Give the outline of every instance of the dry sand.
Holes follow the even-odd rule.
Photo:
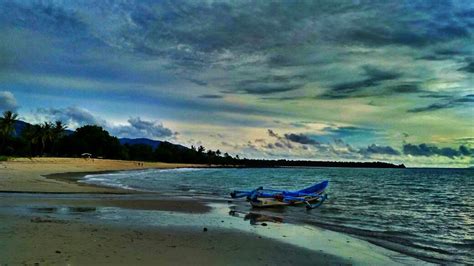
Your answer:
[[[112,189],[82,184],[74,182],[66,182],[44,177],[47,175],[58,173],[102,172],[103,171],[126,170],[152,168],[167,168],[190,167],[203,167],[203,165],[158,163],[116,160],[96,159],[66,158],[16,158],[5,162],[0,162],[0,192],[38,192],[61,193],[125,193],[131,191]]]

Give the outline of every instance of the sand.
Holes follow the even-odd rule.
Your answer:
[[[119,227],[80,223],[71,221],[62,221],[52,220],[45,222],[34,222],[23,219],[0,216],[2,223],[0,227],[1,235],[11,241],[0,243],[0,263],[11,265],[25,264],[30,265],[37,263],[41,265],[87,265],[292,265],[339,264],[344,263],[343,259],[325,254],[321,254],[247,233],[238,233],[226,230],[210,230],[205,232],[201,229],[187,229],[170,227],[166,228],[148,229],[132,228],[126,229]],[[4,226],[7,224],[16,224],[13,226]]]
[[[17,159],[0,163],[0,265],[332,265],[367,264],[378,265],[421,264],[425,262],[370,244],[365,241],[331,231],[304,226],[281,224],[281,219],[264,219],[268,226],[263,226],[263,220],[257,219],[252,223],[231,212],[232,203],[211,203],[188,198],[162,198],[159,194],[147,193],[134,193],[130,191],[86,185],[74,181],[85,172],[89,172],[154,168],[203,167],[199,165],[131,162],[112,160],[91,160],[64,158],[35,158],[31,159]]]
[[[65,158],[16,158],[5,162],[0,162],[0,192],[38,192],[61,193],[130,193],[130,191],[105,188],[73,182],[64,182],[60,180],[44,177],[55,173],[69,173],[96,172],[153,168],[203,167],[205,165],[157,163],[115,160],[97,159]]]

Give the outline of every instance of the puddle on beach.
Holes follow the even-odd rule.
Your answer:
[[[243,218],[244,221],[249,221],[250,225],[255,225],[264,224],[264,222],[279,223],[283,223],[283,218],[279,217],[266,215],[258,213],[252,212],[244,212],[233,210],[231,206],[231,211],[230,209],[229,213],[230,216]]]
[[[74,214],[89,213],[97,211],[97,207],[29,207],[28,210],[32,213],[36,213],[57,214],[66,214],[64,215],[70,214]]]

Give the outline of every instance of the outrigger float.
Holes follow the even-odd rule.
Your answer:
[[[302,190],[292,191],[269,189],[264,189],[263,187],[259,187],[255,190],[245,191],[236,190],[230,193],[231,198],[241,198],[246,197],[247,201],[249,201],[252,206],[257,207],[289,206],[305,204],[307,209],[313,209],[322,205],[327,198],[327,194],[323,194],[324,190],[327,188],[329,181],[325,180],[325,181],[313,185]]]

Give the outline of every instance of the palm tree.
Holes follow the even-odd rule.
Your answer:
[[[52,142],[54,138],[53,128],[53,124],[48,122],[44,122],[41,126],[41,129],[39,133],[40,134],[41,148],[41,155],[43,155],[46,148],[48,144]]]
[[[198,148],[197,152],[200,154],[204,153],[205,149],[201,144]]]
[[[38,145],[41,143],[41,126],[39,125],[32,125],[28,124],[23,130],[21,135],[23,139],[29,143],[30,147],[30,155],[32,156],[36,155]]]
[[[0,148],[0,152],[3,151],[4,146],[5,146],[8,139],[15,131],[15,124],[17,120],[18,117],[19,116],[11,111],[6,111],[3,113],[3,117],[0,118],[0,135],[1,139]]]
[[[23,132],[23,137],[28,140],[29,140],[32,148],[32,151],[35,155],[39,149],[39,155],[42,156],[49,144],[53,142],[54,138],[54,129],[53,124],[48,122],[44,122],[43,124],[37,125],[27,126]]]
[[[67,127],[60,121],[56,121],[53,128],[52,129],[52,149],[51,147],[52,152],[56,153],[56,148],[57,144],[61,138],[65,135],[65,131]]]

